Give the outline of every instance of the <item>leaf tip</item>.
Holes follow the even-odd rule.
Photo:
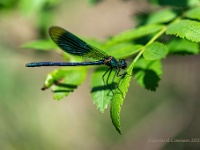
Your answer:
[[[116,123],[112,118],[112,122],[115,128],[120,135],[122,135],[122,133],[119,121],[118,121],[117,125],[118,124],[117,126]]]
[[[116,128],[116,129],[121,136],[122,134],[122,133],[120,129],[121,128]]]

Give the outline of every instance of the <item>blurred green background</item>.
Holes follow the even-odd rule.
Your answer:
[[[58,53],[51,51],[46,52],[42,51],[36,51],[20,48],[21,45],[29,41],[48,37],[47,32],[48,28],[53,25],[60,26],[76,34],[89,38],[96,38],[101,40],[123,31],[134,27],[134,19],[135,14],[148,10],[151,6],[145,1],[136,0],[130,1],[108,0],[100,3],[95,6],[91,5],[92,1],[64,0],[0,0],[0,150],[33,150],[37,149],[46,150],[82,149],[109,150],[130,150],[134,149],[141,150],[196,150],[200,149],[200,108],[199,110],[200,102],[200,81],[199,76],[200,56],[171,56],[163,61],[164,74],[157,92],[150,92],[139,86],[138,86],[133,79],[126,99],[122,109],[121,117],[122,135],[119,135],[115,130],[111,122],[108,108],[103,115],[98,111],[92,103],[90,95],[90,80],[91,76],[90,71],[85,82],[68,97],[60,101],[53,100],[53,95],[50,90],[42,91],[40,90],[48,72],[52,71],[57,67],[25,68],[26,62],[39,61],[64,61]],[[173,142],[174,139],[196,139],[198,142]],[[172,142],[161,142],[162,138],[164,140],[168,139]]]

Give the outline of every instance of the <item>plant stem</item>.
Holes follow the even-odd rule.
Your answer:
[[[166,27],[163,27],[163,29],[159,31],[156,35],[154,35],[151,39],[141,50],[138,54],[133,61],[133,63],[136,63],[137,61],[144,52],[147,46],[151,44],[158,38],[166,31]]]

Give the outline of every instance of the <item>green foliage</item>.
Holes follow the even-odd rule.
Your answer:
[[[166,34],[179,36],[181,38],[185,38],[193,42],[200,42],[200,23],[196,21],[187,20],[183,19],[183,20],[178,21],[168,26],[166,33]]]
[[[114,90],[112,85],[112,81],[110,77],[109,80],[110,78],[108,86],[105,86],[105,83],[103,82],[102,75],[106,72],[108,68],[102,67],[104,68],[99,67],[101,68],[97,68],[93,74],[91,81],[92,92],[91,90],[93,102],[100,111],[103,112],[107,108],[110,103],[110,101],[112,97],[112,93],[110,89],[110,88]],[[111,77],[114,75],[114,72],[112,72]],[[109,76],[105,76],[105,81],[106,79]],[[115,80],[115,82],[119,82],[117,81]]]
[[[16,1],[15,3],[16,0],[1,0],[0,3],[0,8],[11,8],[16,5]]]
[[[24,48],[28,48],[40,50],[51,50],[56,48],[58,47],[54,44],[56,43],[54,43],[50,40],[35,40],[37,41],[32,41],[24,44],[20,47]]]
[[[198,45],[200,44],[196,43],[195,43],[185,39],[181,39],[177,38],[177,40],[175,37],[175,39],[171,41],[168,43],[169,53],[172,54],[178,54],[182,55],[189,54],[198,54],[199,52],[199,47]]]
[[[126,94],[128,91],[128,89],[130,85],[131,78],[132,72],[135,62],[133,61],[129,67],[127,69],[126,74],[120,81],[118,85],[118,87],[120,88],[116,89],[115,93],[112,98],[111,103],[110,112],[110,116],[112,120],[113,124],[118,132],[121,134],[120,123],[120,115],[121,107],[125,98]]]
[[[160,5],[160,10],[149,13],[147,19],[142,21],[147,23],[118,34],[104,42],[100,42],[96,40],[85,40],[91,44],[104,50],[105,50],[108,54],[117,58],[131,58],[131,63],[126,70],[125,74],[115,78],[114,82],[118,84],[118,88],[111,82],[115,72],[112,72],[108,81],[109,85],[105,85],[102,79],[102,76],[108,68],[96,68],[92,76],[91,83],[92,90],[91,90],[93,102],[102,113],[110,104],[110,114],[113,124],[118,132],[121,133],[120,124],[120,111],[129,88],[132,75],[137,83],[148,90],[154,91],[158,88],[162,73],[162,59],[166,59],[169,54],[199,54],[200,28],[199,16],[200,12],[199,1],[195,0],[182,1],[182,2],[177,1],[153,0],[154,4]],[[53,89],[55,99],[60,99],[66,96],[85,80],[87,67],[67,67],[65,68],[61,68],[54,71],[48,75],[43,89],[49,88]],[[23,45],[23,47],[44,50],[51,49],[55,49],[55,45],[46,41],[36,41]],[[178,9],[175,12],[174,7],[169,7],[171,6],[177,6]],[[167,5],[169,6],[166,10],[162,5]],[[183,6],[188,9],[183,9],[178,6]]]
[[[39,0],[33,0],[29,1],[25,0],[19,0],[19,4],[18,4],[21,11],[24,15],[31,15],[40,13],[45,10],[45,7],[48,6],[54,5],[60,1],[56,0],[40,0],[40,2],[37,1]]]
[[[158,86],[158,82],[160,81],[162,73],[162,67],[161,60],[150,61],[143,58],[140,58],[136,63],[134,69],[133,68],[134,76],[134,77],[137,83],[149,90],[154,91],[155,91]]]
[[[163,28],[163,25],[153,24],[149,25],[145,25],[141,27],[134,29],[130,29],[132,30],[125,31],[119,34],[114,36],[109,40],[107,42],[105,45],[108,46],[114,45],[119,43],[124,42],[130,41],[141,38],[145,36],[147,36],[157,32]]]
[[[166,45],[165,47],[165,45],[158,42],[154,42],[150,44],[145,48],[144,54],[143,52],[143,57],[147,60],[155,60],[165,58],[168,50],[167,47]]]
[[[111,56],[115,56],[115,58],[125,58],[132,55],[137,53],[143,46],[144,45],[138,44],[134,44],[130,42],[123,42],[125,43],[120,43],[112,46],[108,48],[106,48],[106,50]],[[115,52],[117,51],[118,53]]]
[[[196,19],[200,20],[200,8],[198,7],[191,9],[190,10],[186,12],[185,16],[192,19]]]
[[[172,9],[162,9],[164,10],[157,11],[151,14],[147,20],[148,25],[149,24],[164,23],[168,22],[174,19],[177,15]]]
[[[59,100],[66,96],[68,96],[70,92],[73,92],[84,80],[86,76],[86,69],[82,67],[73,68],[69,68],[65,67],[63,68],[57,69],[52,72],[48,74],[43,87],[42,86],[42,90],[44,90],[51,87],[52,91],[54,94],[54,98],[55,100]]]

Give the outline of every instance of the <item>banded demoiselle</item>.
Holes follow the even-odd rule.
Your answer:
[[[121,69],[125,69],[127,68],[127,64],[125,60],[121,59],[117,61],[113,56],[110,56],[105,52],[85,42],[73,34],[68,31],[64,30],[65,29],[58,27],[54,26],[49,29],[49,34],[51,38],[61,49],[70,54],[80,56],[84,58],[85,59],[92,59],[97,61],[83,62],[33,62],[26,64],[26,67],[32,67],[51,66],[78,66],[97,65],[104,65],[102,64],[109,66],[108,70],[104,73],[102,77],[105,84],[104,76],[108,73],[108,76],[106,80],[106,84],[108,85],[109,78],[111,73],[113,69],[115,69],[115,73],[113,78],[112,81],[114,84],[114,78],[119,75],[119,73]]]

